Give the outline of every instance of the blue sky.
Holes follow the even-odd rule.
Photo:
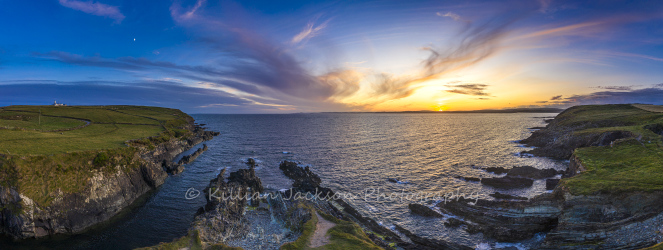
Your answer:
[[[192,113],[266,113],[340,111],[458,110],[543,106],[564,107],[582,104],[617,103],[663,103],[663,2],[655,1],[408,1],[251,1],[241,2],[202,0],[180,1],[80,1],[76,0],[22,1],[0,0],[0,76],[0,105],[21,104],[46,105],[55,100],[72,105],[127,104],[173,107]]]

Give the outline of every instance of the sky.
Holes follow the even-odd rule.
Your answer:
[[[567,107],[586,104],[631,103],[663,104],[663,1],[561,1],[557,0],[483,1],[266,1],[163,0],[153,1],[92,0],[42,0],[26,1],[0,0],[0,105],[48,105],[55,101],[72,105],[144,105],[177,108],[190,113],[274,113],[362,111],[467,110],[533,107]]]

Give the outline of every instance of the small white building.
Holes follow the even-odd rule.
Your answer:
[[[66,106],[66,104],[59,103],[58,104],[55,100],[53,106]]]

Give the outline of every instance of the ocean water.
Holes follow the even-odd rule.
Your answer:
[[[308,166],[323,179],[323,185],[345,195],[346,201],[354,205],[359,211],[388,227],[398,224],[421,236],[452,241],[474,247],[514,246],[524,248],[530,246],[537,238],[513,245],[495,242],[479,234],[471,235],[459,229],[444,228],[444,218],[425,218],[410,214],[407,204],[418,202],[428,204],[435,201],[422,200],[420,195],[435,195],[439,197],[454,194],[491,199],[488,195],[495,192],[531,197],[545,192],[545,180],[536,180],[533,188],[514,190],[496,190],[478,183],[459,180],[454,176],[483,177],[496,176],[479,169],[485,167],[533,166],[539,168],[565,169],[568,163],[521,154],[526,149],[516,142],[528,137],[531,132],[528,128],[544,126],[543,117],[550,117],[556,114],[428,114],[376,113],[318,113],[312,114],[260,115],[193,115],[197,122],[214,131],[218,131],[222,134],[207,143],[209,149],[179,175],[169,177],[163,186],[141,198],[137,203],[112,220],[80,234],[43,239],[15,241],[5,238],[0,239],[0,248],[49,249],[53,248],[72,249],[128,249],[153,245],[184,236],[197,209],[205,203],[203,195],[193,200],[185,198],[188,189],[202,190],[222,168],[228,168],[227,173],[247,166],[243,163],[250,157],[258,161],[257,174],[269,191],[290,187],[291,183],[278,169],[279,162],[286,160],[295,161],[304,166]],[[396,178],[398,183],[391,183],[387,178]]]

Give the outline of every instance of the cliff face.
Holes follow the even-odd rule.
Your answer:
[[[557,226],[546,235],[542,248],[547,249],[575,249],[579,247],[586,249],[637,249],[653,245],[661,241],[660,224],[663,219],[663,209],[660,205],[663,201],[663,192],[637,192],[625,194],[585,195],[574,196],[568,192],[563,192],[564,196],[560,203],[563,208],[562,212],[559,216]]]
[[[599,131],[584,133],[577,133],[583,130],[627,126],[635,124],[635,122],[630,120],[622,120],[609,116],[604,118],[592,119],[577,119],[586,110],[581,106],[572,107],[559,114],[555,119],[551,120],[545,128],[534,132],[531,136],[521,141],[521,143],[537,148],[530,151],[534,155],[559,159],[569,159],[576,148],[594,146],[607,146],[616,140],[635,136],[629,131],[610,130],[608,131]]]
[[[569,160],[569,168],[552,194],[545,194],[526,201],[492,201],[480,200],[474,205],[465,200],[437,204],[440,210],[463,217],[466,230],[471,233],[478,232],[501,241],[516,241],[530,238],[538,233],[547,233],[539,249],[637,249],[663,242],[663,206],[663,174],[663,145],[661,141],[663,114],[650,112],[628,105],[601,105],[597,106],[579,106],[570,108],[561,113],[545,127],[521,142],[536,148],[528,152],[540,156]]]
[[[144,148],[135,153],[131,162],[139,162],[139,167],[130,167],[118,164],[112,171],[93,170],[92,177],[88,178],[84,188],[81,192],[69,193],[58,192],[50,195],[55,198],[46,206],[42,206],[30,198],[20,193],[20,189],[0,186],[0,207],[4,208],[0,211],[0,231],[16,238],[38,237],[62,233],[75,233],[110,218],[132,203],[140,196],[163,183],[168,175],[164,169],[163,163],[172,161],[177,155],[204,141],[212,139],[218,132],[205,131],[200,127],[191,128],[193,134],[185,138],[176,138],[157,145],[151,150]]]

